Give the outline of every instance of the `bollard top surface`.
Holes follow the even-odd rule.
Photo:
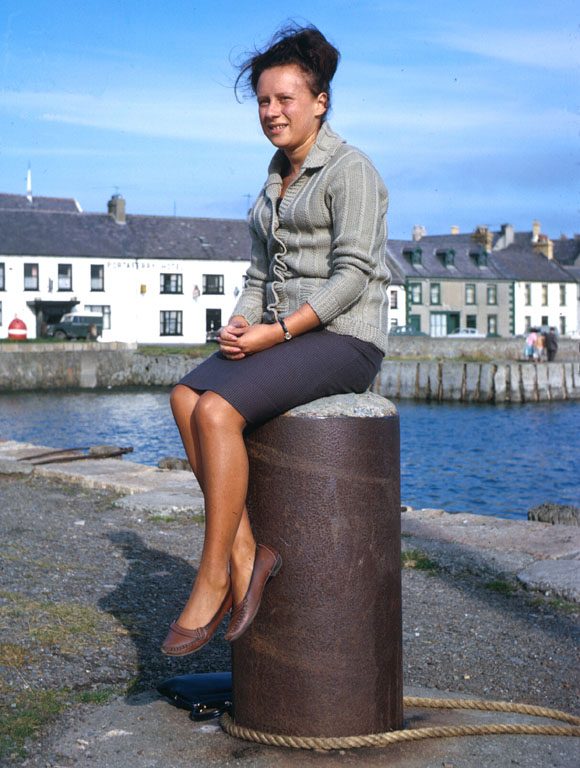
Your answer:
[[[366,418],[385,418],[397,415],[397,411],[393,403],[382,396],[368,392],[361,394],[351,394],[337,395],[321,398],[296,407],[285,413],[282,417],[331,418],[349,417]]]

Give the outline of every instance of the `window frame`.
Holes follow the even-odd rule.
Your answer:
[[[23,267],[24,283],[24,291],[39,291],[39,263],[24,263]],[[36,279],[34,285],[30,284],[30,280]],[[27,275],[27,268],[31,268],[30,270],[31,274]],[[29,284],[27,286],[27,280]]]
[[[542,284],[541,289],[541,306],[548,306],[548,284]]]
[[[183,273],[160,273],[160,294],[166,294],[179,295],[183,294]]]
[[[104,286],[105,276],[105,265],[101,264],[90,264],[90,292],[104,292],[105,288]],[[100,270],[100,274],[94,275],[95,270]],[[100,285],[100,288],[95,286]]]
[[[560,315],[559,320],[559,332],[561,336],[565,336],[567,332],[566,323],[567,319],[565,315]]]
[[[487,314],[487,335],[498,335],[498,314]],[[495,327],[492,331],[492,324]]]
[[[465,304],[471,306],[477,304],[477,290],[476,283],[465,283]],[[471,301],[469,297],[470,289],[472,289],[473,294]]]
[[[224,295],[224,274],[202,274],[202,295]],[[217,277],[217,285],[212,285],[212,283]],[[208,279],[212,277],[212,281]]]
[[[497,284],[493,283],[488,283],[486,287],[486,302],[488,306],[498,306],[498,299]]]
[[[422,282],[409,282],[409,296],[410,304],[419,306],[423,304],[422,297]],[[414,291],[417,290],[419,298],[415,301]]]
[[[437,282],[432,282],[429,286],[429,295],[430,305],[435,306],[441,306],[441,283]]]
[[[560,306],[566,306],[566,292],[567,294],[566,288],[566,284],[560,284],[559,288],[560,292]]]
[[[389,300],[389,307],[394,310],[399,308],[398,307],[398,293],[395,289],[391,289],[390,291]]]
[[[73,274],[72,263],[59,263],[57,269],[57,292],[72,292],[73,288]],[[64,274],[62,271],[64,267]]]
[[[103,319],[103,330],[111,330],[111,305],[89,305],[85,304],[83,309],[87,312],[97,312],[101,314]]]
[[[6,276],[5,264],[4,262],[0,262],[0,291],[4,291],[6,290],[5,283],[5,274]]]
[[[531,306],[532,302],[532,287],[531,283],[526,283],[524,286],[524,306]]]
[[[183,336],[183,310],[160,310],[160,336],[164,337],[171,336]],[[170,330],[172,325],[174,325],[174,329]]]

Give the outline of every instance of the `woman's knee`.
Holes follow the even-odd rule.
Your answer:
[[[194,411],[194,420],[197,426],[201,429],[209,429],[213,430],[228,429],[238,429],[241,431],[246,426],[246,422],[239,412],[227,401],[219,395],[211,391],[206,391],[201,396],[198,401]]]
[[[170,406],[175,420],[178,424],[182,422],[187,423],[191,421],[192,415],[199,400],[200,396],[199,394],[185,385],[177,384],[173,389],[170,395]]]

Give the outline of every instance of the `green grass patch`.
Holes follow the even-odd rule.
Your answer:
[[[558,598],[550,599],[538,597],[528,601],[528,605],[533,608],[545,608],[547,607],[556,611],[571,615],[575,615],[580,613],[580,605],[563,600]]]
[[[491,580],[493,581],[486,582],[484,586],[488,590],[496,593],[501,594],[507,595],[517,590],[517,587],[514,585],[502,580]]]
[[[172,345],[164,346],[148,345],[138,346],[138,353],[144,356],[155,357],[173,355],[178,355],[192,358],[199,357],[205,358],[209,356],[219,349],[219,345],[215,343],[209,343],[207,344],[182,346],[180,345]]]
[[[3,704],[0,704],[0,759],[24,760],[28,754],[24,744],[27,740],[38,735],[43,726],[60,715],[66,708],[76,704],[103,704],[120,691],[108,689],[72,693],[69,688],[45,691],[29,690],[18,694],[16,699],[9,702],[5,699]]]
[[[18,669],[31,662],[31,656],[28,650],[18,644],[6,642],[2,642],[0,645],[0,666],[4,666]]]
[[[440,570],[439,564],[435,561],[430,559],[427,554],[419,550],[407,550],[401,552],[401,560],[403,568],[411,568],[422,571],[433,572]]]
[[[113,640],[115,635],[126,634],[127,630],[119,625],[110,616],[91,607],[73,603],[56,602],[32,600],[13,593],[2,593],[6,601],[0,608],[0,617],[17,620],[20,624],[19,633],[25,640],[43,645],[57,646],[61,652],[72,653],[88,646],[93,646],[97,640],[100,645],[109,645]]]

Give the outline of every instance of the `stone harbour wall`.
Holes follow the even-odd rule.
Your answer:
[[[432,401],[448,401],[494,403],[513,403],[572,400],[580,399],[580,365],[576,363],[522,363],[508,362],[482,363],[446,361],[407,361],[385,360],[371,390],[386,397]]]
[[[371,390],[385,397],[434,401],[448,401],[502,403],[536,402],[580,399],[580,362],[531,363],[511,361],[465,362],[454,359],[434,360],[412,359],[385,359]],[[70,344],[0,344],[0,392],[65,389],[102,389],[116,387],[170,387],[203,360],[175,354],[141,354],[136,345],[117,343],[78,343]]]

